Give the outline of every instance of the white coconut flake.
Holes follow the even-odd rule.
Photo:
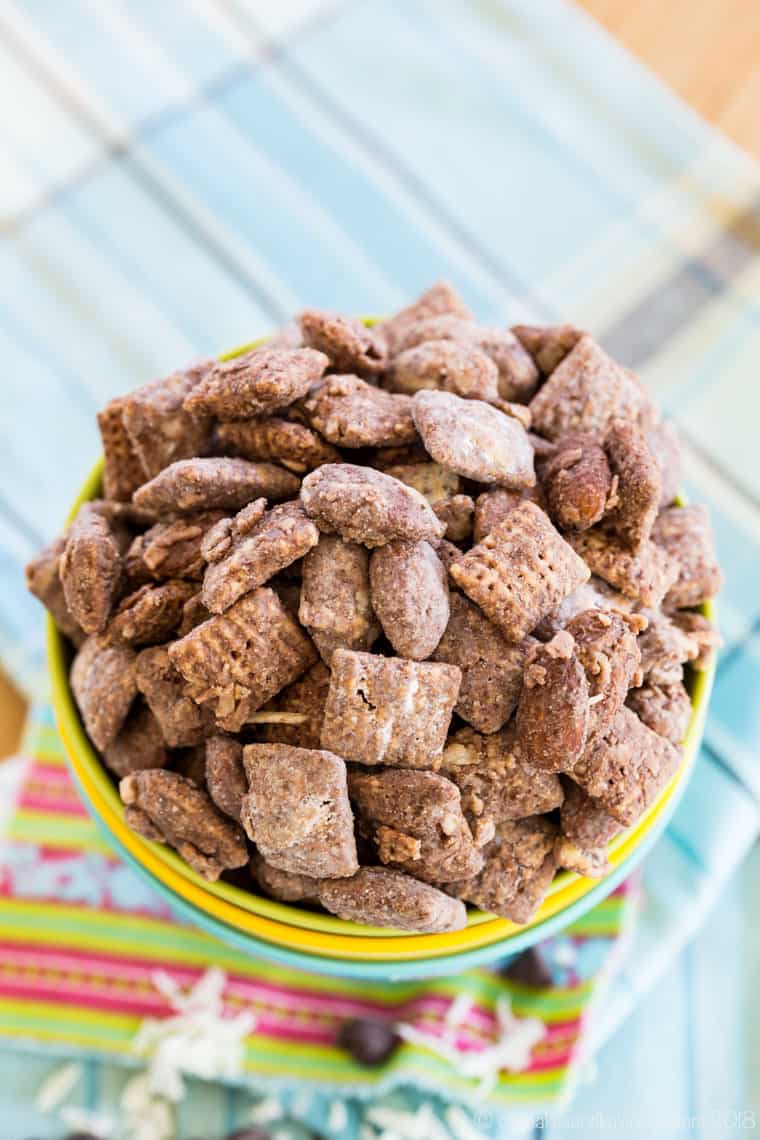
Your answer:
[[[331,1101],[327,1119],[327,1124],[328,1130],[332,1133],[340,1133],[346,1130],[349,1122],[349,1116],[344,1102],[337,1100]]]
[[[144,1019],[133,1042],[134,1051],[147,1059],[148,1084],[152,1095],[177,1103],[185,1094],[184,1076],[193,1076],[207,1081],[236,1079],[242,1075],[246,1036],[255,1028],[256,1020],[252,1012],[244,1011],[232,1017],[225,1016],[222,998],[226,977],[220,969],[209,969],[189,991],[183,991],[165,972],[159,971],[153,976],[154,984],[175,1011],[175,1015],[162,1019]]]
[[[588,706],[591,707],[602,701],[605,697],[605,693],[598,693],[588,699]]]
[[[468,994],[460,994],[452,1001],[447,1010],[443,1023],[452,1036],[465,1023],[472,1008],[472,1001]]]
[[[59,1115],[64,1125],[71,1130],[97,1135],[101,1140],[110,1140],[116,1133],[117,1123],[115,1119],[107,1114],[85,1109],[77,1106],[65,1106],[61,1110]]]
[[[80,1080],[82,1072],[82,1066],[74,1061],[61,1066],[53,1071],[41,1084],[36,1094],[35,1103],[39,1111],[45,1114],[55,1111],[66,1099]]]
[[[465,1111],[459,1105],[450,1105],[445,1112],[445,1120],[455,1140],[487,1140],[487,1137],[476,1128]]]
[[[410,1043],[429,1050],[446,1060],[464,1077],[480,1081],[483,1092],[493,1086],[501,1070],[522,1071],[529,1066],[533,1048],[544,1036],[546,1031],[544,1023],[534,1018],[516,1018],[512,1013],[509,1001],[505,996],[497,1000],[498,1037],[495,1042],[477,1051],[462,1052],[446,1036],[440,1037],[403,1023],[397,1025],[396,1030],[402,1038]]]
[[[573,942],[568,940],[563,940],[558,942],[553,949],[552,956],[557,965],[567,968],[571,967],[575,964],[577,957],[577,953],[576,948]]]
[[[294,1115],[298,1117],[305,1117],[309,1112],[312,1106],[313,1100],[313,1096],[311,1092],[307,1091],[300,1091],[296,1093],[291,1102],[291,1110]]]
[[[392,1137],[402,1140],[450,1140],[450,1136],[427,1102],[413,1111],[378,1105],[369,1109],[366,1114],[366,1120],[381,1130],[379,1140],[388,1140]]]
[[[143,1072],[131,1078],[124,1086],[119,1102],[124,1116],[124,1140],[174,1140],[176,1125],[173,1107],[165,1098],[155,1095],[151,1089],[149,1072]]]
[[[253,1124],[262,1125],[266,1125],[282,1119],[284,1115],[283,1107],[277,1099],[273,1097],[266,1097],[255,1104],[248,1113],[248,1122]]]

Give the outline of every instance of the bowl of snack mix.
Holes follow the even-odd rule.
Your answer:
[[[82,489],[64,533],[27,567],[28,586],[49,610],[49,657],[57,721],[82,795],[112,844],[185,916],[251,952],[320,970],[382,977],[447,972],[519,951],[577,917],[620,884],[667,824],[698,752],[719,642],[710,601],[722,584],[707,511],[680,501],[678,440],[638,378],[574,326],[486,328],[478,324],[450,287],[440,283],[390,319],[370,323],[311,309],[275,337],[191,366],[110,402],[98,416],[105,455]]]

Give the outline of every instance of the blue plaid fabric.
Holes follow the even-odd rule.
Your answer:
[[[0,434],[0,654],[7,669],[30,690],[39,691],[43,670],[40,610],[24,591],[21,567],[39,545],[56,532],[99,447],[94,411],[107,399],[200,354],[218,352],[267,332],[304,304],[370,313],[388,313],[440,276],[449,279],[484,321],[571,320],[591,329],[624,363],[638,369],[679,424],[685,446],[688,491],[711,505],[727,581],[719,610],[725,641],[703,756],[685,804],[647,868],[648,895],[630,964],[609,997],[595,1034],[600,1045],[634,1006],[639,1068],[633,1081],[604,1073],[609,1103],[633,1106],[643,1087],[693,1115],[721,1098],[738,1109],[755,1044],[740,1044],[739,993],[710,980],[737,1035],[720,1091],[709,1054],[687,1044],[710,1036],[710,1006],[700,1003],[710,946],[673,958],[724,888],[718,922],[743,932],[741,895],[750,880],[724,885],[758,833],[760,656],[760,450],[756,441],[760,396],[756,378],[760,347],[760,174],[755,163],[699,120],[580,11],[562,0],[279,0],[275,5],[247,0],[102,0],[7,0],[0,8],[0,158],[0,349],[3,366]],[[725,968],[746,979],[741,938],[726,949]],[[668,969],[670,980],[654,1006],[641,997]],[[667,1140],[687,1134],[680,1123],[661,1130]],[[600,1082],[577,1095],[588,1109]]]

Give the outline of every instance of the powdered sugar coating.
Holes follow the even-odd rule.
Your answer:
[[[447,392],[425,390],[415,394],[413,410],[414,420],[426,449],[435,461],[459,474],[482,483],[494,483],[517,489],[531,486],[536,482],[533,467],[533,451],[524,428],[517,420],[479,400],[466,400]]]
[[[397,539],[432,541],[442,536],[445,529],[424,497],[412,488],[379,471],[350,464],[326,464],[304,478],[301,488],[301,500],[308,515],[313,518],[322,531],[340,534],[342,538],[373,548]]]
[[[449,591],[446,571],[430,543],[423,542],[394,542],[374,550],[370,562],[371,604],[386,636],[399,656],[421,661],[432,655],[449,621]]]
[[[455,666],[411,661],[337,649],[332,658],[332,671],[322,731],[322,746],[350,760],[367,765],[388,764],[414,768],[436,768],[439,764],[461,680],[460,670]]]

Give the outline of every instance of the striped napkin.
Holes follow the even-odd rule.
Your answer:
[[[334,1099],[348,1099],[354,1125],[362,1102],[409,1085],[449,1104],[459,1101],[478,1116],[483,1136],[509,1110],[544,1111],[567,1096],[584,1055],[585,1020],[618,959],[636,895],[627,884],[542,948],[555,982],[550,988],[534,988],[482,969],[431,981],[383,984],[328,978],[257,961],[174,919],[168,907],[133,871],[115,859],[79,798],[47,708],[36,715],[0,849],[0,1038],[20,1051],[56,1051],[125,1064],[138,1064],[133,1044],[142,1019],[168,1016],[167,997],[153,983],[157,969],[166,972],[181,988],[193,987],[211,964],[226,972],[225,1012],[251,1011],[257,1024],[245,1041],[243,1071],[236,1083],[260,1092],[286,1089],[312,1092],[306,1118],[316,1128]],[[508,999],[513,1016],[537,1020],[537,1041],[522,1072],[502,1072],[491,1089],[463,1076],[459,1068],[421,1045],[404,1043],[381,1070],[361,1069],[336,1043],[336,1031],[347,1017],[378,1017],[438,1036],[451,1029],[451,1042],[466,1055],[490,1046],[497,1031],[498,1005]]]

